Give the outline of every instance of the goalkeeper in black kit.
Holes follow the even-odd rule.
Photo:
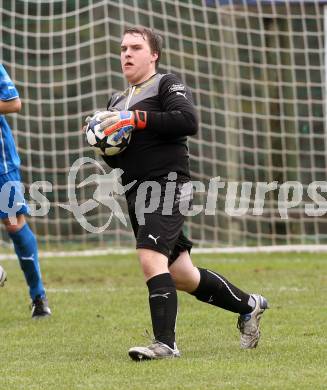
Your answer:
[[[125,194],[130,218],[136,240],[137,253],[149,292],[149,304],[154,336],[153,342],[145,347],[133,347],[128,352],[130,357],[135,361],[177,357],[181,356],[176,344],[177,290],[185,291],[201,301],[239,314],[238,325],[241,337],[240,346],[245,349],[256,348],[260,337],[259,322],[262,314],[268,306],[266,299],[260,295],[246,293],[235,286],[217,272],[194,266],[190,256],[192,243],[183,233],[184,216],[183,207],[192,197],[192,188],[189,167],[189,158],[187,144],[187,136],[195,135],[198,129],[198,119],[189,89],[173,74],[162,74],[157,72],[161,52],[162,38],[152,30],[144,27],[136,27],[125,30],[121,44],[121,64],[123,73],[129,84],[126,92],[113,94],[108,104],[107,111],[103,116],[103,128],[110,132],[115,132],[115,140],[125,137],[127,132],[132,132],[130,143],[123,152],[114,156],[104,156],[105,160],[110,167],[123,169],[122,179],[123,185],[135,183]]]

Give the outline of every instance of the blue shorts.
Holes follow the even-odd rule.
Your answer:
[[[0,219],[4,219],[22,214],[29,214],[29,208],[25,200],[24,195],[24,191],[22,186],[20,174],[18,168],[5,174],[0,175]]]

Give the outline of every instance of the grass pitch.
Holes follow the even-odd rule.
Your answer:
[[[272,309],[265,312],[261,321],[262,337],[257,350],[239,350],[239,336],[236,327],[237,315],[200,302],[190,295],[179,293],[179,314],[177,324],[178,346],[182,353],[181,359],[135,363],[128,358],[127,351],[131,346],[148,344],[149,340],[142,336],[146,329],[151,330],[147,299],[147,291],[135,256],[115,256],[86,258],[46,259],[42,261],[42,269],[53,314],[50,319],[38,321],[30,320],[27,290],[22,274],[16,261],[1,262],[8,272],[8,281],[5,288],[0,290],[0,330],[1,334],[0,367],[1,389],[57,389],[86,389],[127,390],[160,389],[164,390],[251,389],[284,389],[296,390],[327,389],[327,254],[258,254],[254,255],[198,255],[193,257],[194,264],[215,270],[246,291],[262,293],[269,301]]]

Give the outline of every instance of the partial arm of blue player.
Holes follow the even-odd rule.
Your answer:
[[[19,112],[21,109],[21,102],[20,98],[14,98],[16,99],[6,100],[7,101],[0,100],[0,114],[6,114]]]
[[[14,99],[19,98],[19,94],[14,84],[6,70],[2,64],[0,64],[0,100],[3,101],[8,101]]]

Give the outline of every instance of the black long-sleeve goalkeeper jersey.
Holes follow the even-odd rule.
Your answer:
[[[190,90],[173,74],[161,74],[157,73],[145,82],[129,87],[124,93],[115,93],[108,102],[107,109],[114,108],[121,110],[139,110],[147,112],[147,124],[144,130],[134,130],[128,147],[120,154],[113,156],[103,156],[106,163],[113,168],[121,168],[124,172],[122,176],[123,186],[136,179],[139,182],[158,178],[166,175],[170,172],[176,172],[180,175],[189,178],[189,161],[187,143],[187,136],[196,134],[198,127],[198,122]]]

